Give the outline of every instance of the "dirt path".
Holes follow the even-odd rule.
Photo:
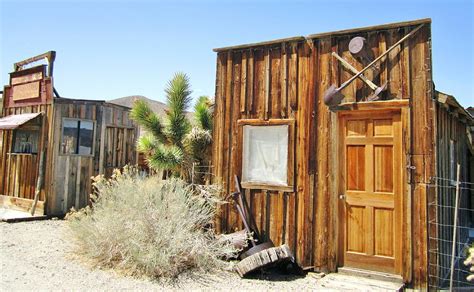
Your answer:
[[[137,279],[120,276],[110,271],[91,269],[76,260],[71,260],[71,246],[64,235],[65,227],[65,222],[60,220],[49,220],[19,223],[0,223],[0,249],[1,277],[0,290],[4,291],[21,290],[68,290],[98,290],[103,291],[108,290],[161,290],[165,289],[184,290],[295,290],[312,290],[316,288],[317,278],[310,275],[305,277],[283,276],[269,276],[271,280],[259,279],[240,279],[236,274],[225,272],[214,274],[186,275],[181,277],[173,283],[161,283],[154,281]]]
[[[259,275],[256,279],[241,279],[233,272],[223,272],[211,274],[203,274],[183,275],[171,282],[161,282],[144,279],[137,279],[118,275],[109,270],[93,269],[74,259],[71,253],[72,247],[65,234],[66,222],[61,220],[45,220],[20,223],[0,223],[0,254],[1,272],[0,291],[34,290],[57,291],[110,291],[123,290],[146,291],[167,290],[242,291],[297,291],[320,290],[343,291],[393,291],[398,289],[397,284],[334,273],[321,278],[316,273],[310,273],[304,277],[276,274]]]

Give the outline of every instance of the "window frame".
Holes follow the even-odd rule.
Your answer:
[[[96,121],[88,119],[76,118],[63,117],[61,120],[60,134],[59,149],[59,155],[62,156],[75,156],[90,157],[94,157],[95,155],[95,145],[96,125]],[[67,153],[63,153],[62,151],[62,147],[64,136],[64,121],[67,121],[65,120],[74,121],[81,121],[90,122],[93,124],[92,129],[93,127],[92,142],[92,147],[91,154]],[[79,144],[79,138],[77,141],[78,141]]]
[[[12,140],[10,152],[8,153],[15,154],[28,154],[37,155],[40,147],[41,137],[41,128],[38,126],[34,125],[32,126],[24,126],[13,130]],[[25,152],[27,153],[20,152],[16,152],[15,149],[16,139],[19,131],[37,132],[37,148],[38,148],[36,152]]]
[[[241,119],[237,121],[239,133],[239,143],[241,159],[241,165],[239,170],[242,175],[244,164],[243,162],[244,158],[244,126],[281,126],[288,125],[288,144],[287,167],[287,176],[286,185],[277,185],[269,183],[263,183],[247,182],[242,180],[241,184],[244,189],[255,189],[270,190],[288,192],[294,192],[295,188],[295,179],[294,175],[295,171],[295,155],[294,151],[295,139],[295,119],[271,119],[267,120],[255,119]]]

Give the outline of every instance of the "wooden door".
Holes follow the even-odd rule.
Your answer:
[[[342,162],[341,168],[343,172],[341,182],[340,209],[340,236],[340,243],[339,265],[397,274],[401,274],[401,227],[402,223],[401,196],[402,185],[401,176],[402,165],[401,148],[401,129],[399,112],[364,112],[341,115]]]

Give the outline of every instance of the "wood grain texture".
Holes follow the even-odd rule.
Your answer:
[[[52,79],[48,77],[42,81],[41,99],[35,105],[30,102],[20,105],[13,103],[3,109],[3,115],[39,112],[43,112],[38,126],[39,132],[39,138],[38,149],[45,149],[45,165],[44,182],[39,194],[39,201],[47,215],[61,215],[66,213],[70,207],[82,208],[89,203],[88,198],[92,189],[90,177],[98,174],[100,170],[99,163],[100,155],[104,140],[101,129],[106,120],[115,121],[117,124],[110,124],[122,129],[121,143],[116,150],[119,154],[117,167],[123,167],[126,163],[135,164],[136,152],[134,139],[137,128],[128,117],[129,109],[99,101],[67,99],[53,99]],[[0,194],[31,200],[35,192],[35,184],[38,174],[37,154],[25,154],[13,153],[12,148],[15,131],[2,131],[2,141],[0,151],[2,155],[0,162]],[[64,118],[83,119],[94,122],[94,142],[93,153],[85,157],[76,155],[63,155],[61,151],[62,123]],[[109,112],[116,117],[102,117],[104,112]],[[8,91],[4,99],[12,99]],[[104,107],[110,109],[110,111],[104,111]]]
[[[235,122],[235,114],[239,119],[260,122],[289,118],[295,120],[295,141],[293,149],[295,190],[268,191],[268,186],[244,191],[258,226],[264,236],[276,242],[287,243],[303,267],[324,271],[335,271],[338,265],[345,260],[340,243],[340,219],[342,215],[339,202],[340,184],[349,184],[352,189],[363,189],[371,185],[371,192],[379,192],[383,198],[391,192],[400,192],[401,201],[366,207],[364,220],[399,220],[391,225],[373,224],[367,232],[380,231],[385,241],[372,240],[370,245],[364,243],[364,248],[371,253],[366,267],[380,264],[383,270],[399,273],[406,282],[417,288],[426,288],[428,256],[427,217],[436,215],[433,210],[429,213],[426,209],[427,202],[435,200],[436,194],[422,187],[435,172],[435,155],[433,94],[431,75],[430,27],[428,20],[386,26],[382,29],[372,28],[316,35],[311,40],[295,39],[236,47],[235,51],[224,49],[218,51],[216,79],[215,125],[213,157],[216,179],[226,186],[226,191],[230,191],[231,174],[239,174],[241,170],[241,151],[241,133],[235,130],[241,122]],[[328,86],[341,84],[352,77],[330,53],[335,52],[347,60],[358,70],[364,67],[363,61],[351,55],[347,47],[350,39],[359,35],[366,37],[369,51],[375,58],[409,32],[419,23],[425,23],[425,27],[382,59],[376,68],[368,69],[366,76],[378,85],[388,81],[387,90],[378,102],[358,102],[366,99],[373,91],[358,80],[345,89],[346,102],[331,110],[321,101]],[[339,112],[358,112],[376,120],[365,125],[355,121],[347,130],[354,152],[354,166],[347,181],[340,167],[341,145]],[[221,231],[237,227],[231,213],[220,212]],[[382,264],[377,255],[383,256],[400,251],[400,257]],[[393,128],[384,114],[398,112],[400,119]],[[403,139],[393,142],[395,127]],[[402,214],[389,213],[390,208],[403,209]],[[400,157],[399,164],[388,165],[387,161],[396,161],[393,157]],[[396,233],[400,243],[389,245]],[[364,156],[356,150],[369,144],[373,145],[364,149]],[[387,177],[400,175],[396,183]],[[354,256],[352,260],[361,261],[361,256]],[[412,171],[407,165],[416,166]]]
[[[347,177],[343,180],[347,183],[341,187],[345,197],[341,202],[344,206],[340,230],[344,232],[341,242],[345,249],[341,265],[393,273],[401,274],[401,266],[402,246],[398,240],[402,235],[400,225],[405,220],[401,208],[402,195],[401,180],[401,139],[400,112],[367,114],[362,112],[357,114],[346,114],[342,120],[343,126],[341,135],[344,139],[344,147],[346,151],[341,168],[346,169]],[[390,144],[384,141],[382,147],[376,140],[386,138],[391,138]],[[358,126],[355,139],[352,131],[354,123],[363,127]],[[366,143],[353,145],[353,141],[358,141],[365,138]],[[383,125],[382,131],[376,129]]]

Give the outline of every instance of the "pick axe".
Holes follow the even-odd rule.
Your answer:
[[[369,68],[378,62],[391,51],[399,45],[406,40],[423,27],[424,24],[421,24],[414,29],[398,41],[388,49],[371,62],[365,67],[348,80],[339,87],[334,86],[336,85],[331,85],[326,91],[324,95],[323,99],[326,105],[330,106],[334,106],[340,103],[345,96],[340,92],[353,81],[360,76]]]
[[[379,97],[378,95],[385,90],[386,90],[387,86],[387,82],[385,82],[382,86],[378,86],[368,79],[362,74],[361,73],[358,77],[368,85],[375,92],[371,96],[366,99],[369,101],[374,101],[378,99]],[[344,67],[351,71],[355,74],[359,73],[356,68],[354,68],[351,64],[334,52],[332,52],[332,55],[340,61]]]

